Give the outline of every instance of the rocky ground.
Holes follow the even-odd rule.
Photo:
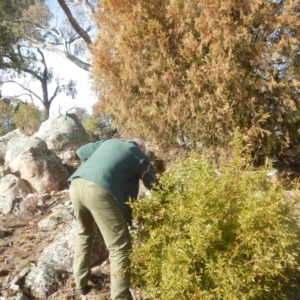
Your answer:
[[[86,296],[76,295],[74,281],[71,272],[62,272],[58,274],[59,278],[59,289],[50,295],[43,297],[34,297],[24,283],[24,272],[31,266],[37,264],[37,258],[44,249],[53,242],[58,233],[62,231],[67,225],[63,222],[51,228],[42,228],[38,227],[39,223],[50,215],[53,207],[63,203],[68,203],[69,199],[68,193],[65,191],[51,195],[44,195],[43,204],[32,207],[23,208],[16,202],[13,212],[9,214],[0,216],[0,299],[84,299],[109,299],[109,266],[107,261],[99,261],[93,268],[93,281],[94,289]],[[20,290],[27,298],[15,295],[20,295]],[[13,288],[14,283],[19,289],[18,291]]]
[[[19,274],[29,266],[36,263],[36,259],[41,252],[53,241],[59,231],[64,227],[63,223],[50,230],[47,228],[43,229],[39,228],[37,224],[49,214],[51,213],[51,208],[58,204],[68,200],[68,193],[61,194],[45,197],[42,205],[35,208],[19,209],[17,202],[12,213],[5,215],[1,215],[0,224],[2,238],[0,240],[0,287],[2,299],[13,297],[17,293],[11,287],[11,283],[15,281],[20,287],[24,294],[30,299],[35,299],[30,297],[30,293],[23,284],[23,278],[17,279]],[[77,299],[74,290],[74,283],[71,274],[61,274],[60,289],[52,295],[46,299]]]

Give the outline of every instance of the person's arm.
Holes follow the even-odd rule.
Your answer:
[[[151,190],[156,183],[156,181],[155,172],[153,167],[148,160],[146,160],[140,165],[139,172],[139,177],[143,182],[143,183],[147,189]]]
[[[101,144],[107,140],[108,139],[102,139],[99,141],[95,142],[86,144],[80,147],[77,151],[77,155],[82,162],[84,162],[90,158],[95,151],[99,148]]]

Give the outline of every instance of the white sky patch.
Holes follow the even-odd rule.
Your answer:
[[[54,76],[58,75],[67,82],[71,79],[76,81],[77,93],[76,98],[72,99],[63,93],[59,94],[52,102],[50,110],[50,116],[56,116],[65,112],[74,107],[83,107],[87,109],[90,114],[92,111],[92,105],[96,103],[97,98],[91,89],[91,81],[89,78],[89,73],[81,69],[71,62],[64,58],[54,54],[44,51],[45,57],[48,69],[53,68]],[[1,89],[3,97],[8,96],[16,96],[25,92],[18,85],[11,83],[5,83]],[[42,93],[40,82],[36,81],[32,81],[30,84],[30,88],[41,97]],[[49,92],[49,97],[51,97],[56,87],[53,83],[48,86]],[[31,98],[25,95],[20,97],[23,101],[31,103]],[[41,108],[42,108],[40,101],[33,96],[34,104]],[[18,80],[18,82],[22,83],[23,79]]]
[[[64,112],[73,107],[83,107],[87,109],[90,114],[92,111],[92,105],[96,103],[97,99],[96,95],[92,92],[91,85],[91,81],[89,77],[89,73],[81,69],[74,64],[63,58],[57,55],[51,54],[47,58],[48,67],[53,67],[54,73],[60,76],[66,80],[70,80],[71,79],[76,81],[77,93],[76,98],[72,99],[64,94],[63,93],[57,96],[57,98],[53,101],[51,110],[51,114],[55,115],[59,115],[59,107]]]

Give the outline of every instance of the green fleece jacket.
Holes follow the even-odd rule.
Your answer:
[[[146,188],[151,189],[155,181],[155,173],[153,168],[150,163],[147,155],[143,153],[134,141],[114,139],[104,139],[94,143],[89,143],[79,148],[77,152],[78,157],[84,162],[67,181],[70,182],[76,177],[80,177],[93,182],[99,185],[115,198],[128,223],[131,225],[131,215],[129,206],[125,203],[131,198],[137,198],[139,187],[139,180],[142,180]]]

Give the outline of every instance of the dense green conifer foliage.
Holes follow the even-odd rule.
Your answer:
[[[185,300],[226,300],[293,299],[299,286],[295,285],[299,272],[300,263],[299,250],[300,229],[296,208],[299,203],[299,197],[290,197],[278,183],[269,180],[266,175],[267,167],[255,172],[247,168],[247,159],[241,156],[240,146],[233,148],[234,155],[226,167],[218,169],[208,163],[206,159],[194,153],[188,159],[178,161],[173,169],[163,175],[160,182],[161,188],[152,194],[152,198],[132,203],[134,218],[138,221],[139,229],[134,231],[134,248],[132,262],[133,283],[145,290],[148,299]]]
[[[299,105],[299,67],[300,57],[299,46],[300,34],[299,1],[254,1],[226,0],[200,1],[186,0],[172,1],[156,0],[152,1],[136,0],[131,1],[111,0],[99,1],[97,17],[99,28],[93,51],[93,74],[96,88],[100,93],[98,107],[101,113],[111,116],[115,125],[126,129],[131,134],[135,131],[148,138],[153,137],[163,140],[171,140],[180,132],[192,139],[201,141],[206,145],[225,147],[232,138],[232,133],[236,127],[243,133],[245,141],[256,152],[262,150],[264,155],[279,153],[291,144],[298,144],[300,140],[298,129],[300,124]]]

